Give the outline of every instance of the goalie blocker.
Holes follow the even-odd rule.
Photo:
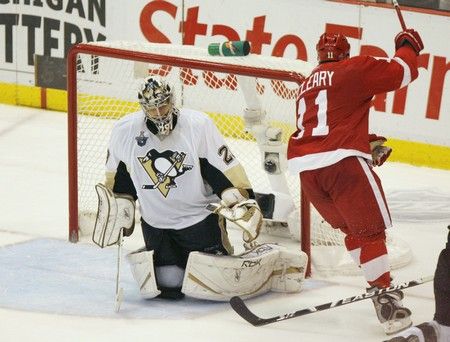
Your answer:
[[[292,293],[301,291],[306,269],[307,255],[301,251],[293,251],[274,244],[262,244],[240,255],[234,256],[220,256],[197,252],[190,253],[182,284],[182,291],[185,295],[196,298],[217,301],[227,301],[234,296],[239,296],[243,298],[250,298],[271,291]],[[131,265],[133,275],[139,286],[141,296],[148,299],[160,295],[153,265],[153,251],[138,251],[128,254],[127,258]]]
[[[92,236],[93,242],[100,246],[102,248],[117,244],[120,238],[120,232],[123,228],[123,236],[130,236],[134,230],[135,220],[135,202],[131,196],[114,193],[104,185],[100,183],[95,186],[98,197],[98,208],[96,220]]]

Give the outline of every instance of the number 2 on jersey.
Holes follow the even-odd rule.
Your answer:
[[[329,127],[327,124],[327,90],[326,89],[320,91],[315,99],[315,104],[318,108],[317,115],[317,125],[313,129],[311,135],[314,136],[321,136],[329,134]],[[305,131],[303,125],[304,115],[306,111],[306,103],[304,98],[300,98],[298,109],[298,114],[297,127],[299,131],[298,135],[293,139],[300,139],[303,135]]]

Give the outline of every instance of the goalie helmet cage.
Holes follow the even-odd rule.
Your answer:
[[[263,156],[269,154],[275,142],[264,135],[268,127],[280,129],[282,133],[282,142],[286,143],[290,135],[295,129],[295,105],[300,84],[313,67],[306,62],[284,58],[253,55],[242,57],[225,57],[209,56],[206,49],[188,46],[139,42],[95,42],[78,44],[72,47],[68,55],[68,150],[69,172],[69,241],[78,242],[80,232],[91,234],[98,206],[94,185],[104,180],[104,166],[111,129],[115,121],[125,115],[140,110],[137,98],[137,92],[144,78],[150,75],[165,79],[174,88],[176,105],[205,112],[211,117],[225,138],[231,150],[244,167],[255,191],[262,193],[282,192],[289,194],[299,211],[301,249],[309,256],[307,275],[310,275],[311,243],[320,247],[318,253],[314,252],[314,260],[325,260],[325,264],[331,264],[336,257],[334,250],[345,251],[342,234],[320,224],[311,225],[310,220],[317,222],[317,216],[311,217],[310,205],[301,192],[298,178],[277,169],[274,175],[266,173],[263,166]],[[342,273],[337,265],[325,265],[328,270]],[[314,262],[315,270],[320,268]]]

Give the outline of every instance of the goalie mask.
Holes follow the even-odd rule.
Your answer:
[[[157,79],[153,77],[147,77],[144,82],[141,89],[138,93],[138,99],[146,118],[156,126],[159,135],[168,135],[172,130],[174,126],[174,115],[178,115],[178,109],[174,107],[174,97],[172,89],[165,81]]]
[[[343,60],[349,57],[350,47],[346,37],[341,34],[337,34],[325,33],[320,36],[317,46],[316,44],[317,57],[319,64],[324,62],[337,61]]]

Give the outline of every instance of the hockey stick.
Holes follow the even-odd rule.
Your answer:
[[[123,229],[121,229],[119,235],[118,245],[117,264],[116,282],[115,301],[115,312],[119,312],[120,308],[123,298],[123,289],[120,285],[120,276],[121,264],[121,260],[123,237]]]
[[[363,293],[358,295],[319,305],[306,308],[289,313],[271,317],[269,318],[262,318],[256,315],[251,311],[240,297],[235,296],[230,299],[230,304],[234,311],[253,326],[261,326],[289,319],[332,308],[341,306],[374,297],[384,293],[388,293],[397,290],[404,289],[422,284],[433,280],[433,275],[421,278],[390,286],[390,287],[370,292]]]
[[[401,26],[403,31],[406,31],[406,25],[404,21],[402,13],[400,9],[400,7],[397,0],[393,0],[393,4],[400,22]]]

